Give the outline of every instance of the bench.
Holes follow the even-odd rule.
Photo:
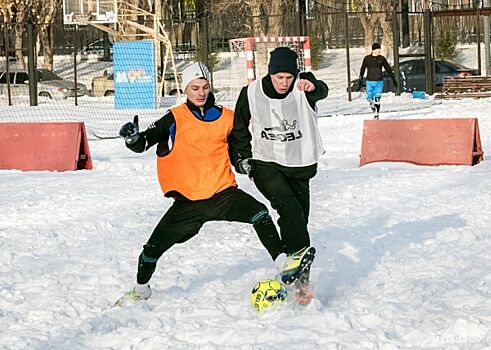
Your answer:
[[[444,78],[442,89],[440,96],[444,99],[467,98],[478,98],[491,97],[491,76],[470,76],[466,77],[448,77]]]

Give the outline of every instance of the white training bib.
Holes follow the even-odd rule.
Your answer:
[[[317,114],[309,105],[305,92],[301,91],[295,86],[292,92],[284,99],[270,99],[264,93],[261,78],[249,84],[247,93],[251,116],[250,129],[252,136],[252,154],[254,159],[273,162],[286,166],[307,166],[317,163],[324,151],[316,120]],[[296,79],[293,84],[297,83]]]

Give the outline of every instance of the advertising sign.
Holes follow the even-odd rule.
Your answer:
[[[140,40],[139,41],[119,42],[115,42],[113,49],[114,71],[115,101],[115,109],[151,109],[156,108],[157,99],[156,88],[155,49],[153,40]]]

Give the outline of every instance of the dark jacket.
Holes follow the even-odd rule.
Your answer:
[[[366,81],[382,81],[383,79],[382,69],[383,67],[393,81],[396,81],[391,68],[388,62],[385,57],[381,55],[375,56],[370,54],[364,57],[360,71],[360,80],[362,80],[366,69],[367,73]]]
[[[249,125],[251,117],[247,93],[247,85],[241,91],[236,104],[234,113],[233,142],[231,152],[231,160],[237,171],[238,169],[238,161],[244,159],[252,157],[252,148],[251,144],[252,136],[249,130]],[[311,72],[303,72],[299,74],[299,79],[305,79],[311,81],[315,86],[315,90],[305,93],[310,106],[315,109],[317,101],[326,98],[329,90],[327,85],[322,80],[317,80]],[[317,164],[304,167],[287,167],[271,162],[256,161],[259,163],[275,167],[280,169],[286,173],[294,173],[298,176],[306,178],[312,177],[316,174],[317,168]],[[278,94],[272,85],[271,76],[268,74],[262,78],[262,83],[264,92],[268,98],[275,99],[282,99],[286,98],[296,85],[296,81],[293,82],[288,92],[284,94]]]

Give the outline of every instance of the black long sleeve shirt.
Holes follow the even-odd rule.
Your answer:
[[[366,81],[382,81],[383,79],[382,69],[383,67],[393,81],[395,81],[395,77],[389,64],[385,57],[381,55],[375,56],[370,54],[364,57],[360,71],[360,75],[359,76],[362,80],[366,69],[367,70],[367,74]]]

